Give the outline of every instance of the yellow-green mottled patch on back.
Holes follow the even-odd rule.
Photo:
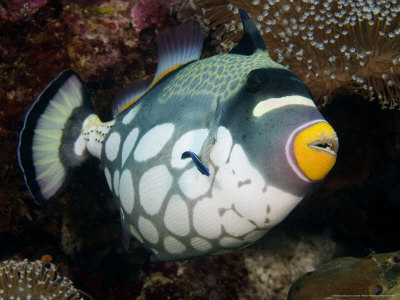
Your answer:
[[[252,55],[248,56],[233,54],[222,54],[210,57],[193,63],[183,68],[175,77],[171,79],[170,83],[164,91],[166,93],[158,99],[161,104],[174,99],[178,96],[183,96],[192,93],[190,97],[203,96],[208,93],[216,98],[220,97],[221,101],[228,99],[233,95],[238,92],[240,88],[244,85],[248,73],[252,70],[260,68],[267,68],[286,69],[285,67],[272,60],[267,51],[257,51]]]

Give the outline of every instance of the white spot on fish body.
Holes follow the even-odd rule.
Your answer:
[[[78,156],[82,156],[85,152],[87,143],[85,139],[81,134],[75,142],[74,145],[74,153]]]
[[[90,132],[87,137],[88,141],[86,145],[86,147],[89,153],[94,156],[100,159],[101,155],[102,149],[103,144],[99,140],[99,135],[94,131],[92,132]]]
[[[141,107],[141,104],[138,104],[132,108],[124,117],[122,121],[123,124],[126,125],[128,124],[135,118]]]
[[[270,207],[270,212],[268,215],[269,223],[269,227],[273,227],[284,219],[295,206],[301,201],[302,197],[291,194],[277,188],[273,186],[269,186],[266,192],[266,196],[268,203]]]
[[[237,248],[244,244],[245,242],[235,238],[227,237],[223,237],[219,242],[219,243],[222,247],[229,248]]]
[[[186,197],[191,198],[189,199],[194,199],[205,194],[209,189],[213,180],[213,176],[206,176],[201,173],[196,167],[192,167],[184,172],[179,179],[178,183],[180,188]],[[213,174],[214,171],[212,166],[209,167],[210,174]]]
[[[164,247],[169,253],[174,254],[179,254],[185,251],[186,249],[186,248],[183,243],[172,237],[169,236],[164,239]]]
[[[190,230],[189,223],[189,217],[188,208],[186,204],[179,195],[173,195],[170,199],[166,208],[164,216],[164,222],[168,230],[175,234],[179,236],[184,236],[188,234]]]
[[[134,128],[128,135],[125,140],[122,148],[121,161],[121,166],[123,167],[136,142],[138,136],[139,130],[138,128]]]
[[[122,172],[120,179],[119,186],[119,196],[122,207],[129,213],[131,213],[133,209],[134,205],[134,189],[132,177],[130,170],[126,169]]]
[[[168,192],[171,187],[173,179],[171,175],[165,165],[158,165],[146,171],[142,176],[139,183],[139,188],[140,202],[145,211],[150,215],[157,214]]]
[[[115,119],[109,122],[103,123],[101,122],[97,115],[92,114],[87,117],[84,121],[81,134],[83,135],[86,141],[86,148],[90,154],[100,159],[102,151],[103,146],[103,142],[111,128],[115,124]]]
[[[211,151],[210,154],[211,161],[217,166],[221,166],[225,164],[227,162],[229,155],[231,151],[232,143],[232,137],[229,131],[229,130],[222,126],[221,125],[218,129],[217,135],[216,142]]]
[[[265,235],[265,233],[269,230],[257,230],[247,234],[244,238],[244,239],[246,242],[250,242],[250,243],[254,242],[259,239],[263,236]]]
[[[151,221],[141,216],[140,216],[138,220],[138,224],[140,233],[141,233],[144,239],[151,243],[155,244],[158,242],[159,238],[158,232],[156,228]]]
[[[173,168],[182,169],[192,160],[188,159],[181,159],[182,153],[186,151],[191,151],[197,154],[199,154],[201,150],[204,141],[208,133],[208,129],[198,129],[189,131],[182,135],[176,142],[172,150],[171,159],[171,165]]]
[[[190,240],[190,245],[191,243],[192,247],[199,251],[205,252],[206,251],[210,250],[212,247],[211,243],[208,241],[202,238],[197,236],[198,237],[195,237]]]
[[[204,239],[199,237],[195,237],[191,239],[191,243],[192,247],[199,251],[206,251],[211,249],[212,247],[211,243]]]
[[[266,100],[262,101],[261,101],[257,104],[253,110],[253,116],[257,117],[261,117],[263,115],[275,109],[283,107],[289,105],[300,105],[305,106],[316,107],[313,101],[309,98],[297,95],[293,96],[288,96],[277,98],[270,98]]]
[[[151,158],[156,156],[170,139],[174,131],[175,126],[171,123],[167,123],[159,125],[154,127],[144,134],[140,140],[134,152],[134,156],[135,160],[140,162],[145,161]]]
[[[237,237],[244,235],[255,229],[255,226],[247,220],[231,210],[228,210],[223,214],[222,219],[222,223],[226,232],[230,235]]]
[[[227,199],[235,208],[238,213],[245,218],[254,222],[261,227],[265,226],[266,212],[268,203],[267,202],[268,198],[264,191],[265,189],[265,182],[259,171],[252,167],[241,145],[235,144],[232,149],[229,161],[229,163],[221,166],[216,175],[212,191],[212,197],[218,199]]]
[[[139,233],[133,225],[129,225],[129,229],[131,234],[140,242],[143,243],[143,239],[141,237]]]
[[[117,196],[119,195],[119,186],[120,174],[119,170],[116,170],[114,173],[113,181],[114,187],[114,191]]]
[[[220,237],[222,230],[222,222],[221,218],[219,214],[220,205],[213,199],[205,198],[197,202],[193,210],[193,224],[194,228],[198,234],[206,238],[214,239]]]
[[[105,150],[106,158],[111,161],[114,161],[118,154],[119,149],[121,140],[121,138],[120,134],[116,132],[112,132],[110,136],[108,138],[105,145]]]
[[[108,185],[110,190],[112,191],[112,180],[111,175],[107,167],[106,169],[105,167],[104,172],[106,179]]]
[[[159,251],[154,248],[150,247],[150,250],[156,255],[160,254],[159,253]]]

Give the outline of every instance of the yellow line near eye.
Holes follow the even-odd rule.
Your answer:
[[[338,141],[336,133],[328,123],[324,122],[320,122],[301,131],[296,137],[294,143],[294,153],[299,167],[308,178],[313,181],[317,181],[324,178],[332,168],[336,161],[336,154],[338,146]]]

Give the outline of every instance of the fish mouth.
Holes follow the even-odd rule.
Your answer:
[[[319,151],[324,151],[334,156],[337,156],[338,149],[339,147],[338,138],[336,137],[331,137],[333,138],[329,138],[322,140],[318,140],[308,144],[308,147],[315,149]]]
[[[338,139],[335,131],[326,121],[321,119],[308,122],[300,126],[293,131],[290,136],[285,147],[289,164],[298,177],[307,182],[315,182],[323,179],[329,172],[335,164],[339,147]]]

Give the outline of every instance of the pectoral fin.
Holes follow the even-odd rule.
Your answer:
[[[200,153],[200,157],[204,164],[208,165],[210,158],[210,154],[217,140],[217,133],[220,122],[222,110],[220,102],[220,98],[217,99],[217,104],[213,119],[210,125],[210,129],[208,134],[204,142]]]

